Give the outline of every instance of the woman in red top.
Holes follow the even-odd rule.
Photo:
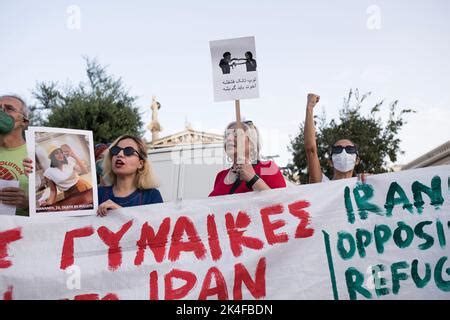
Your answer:
[[[259,133],[256,127],[251,121],[244,121],[242,125],[243,132],[242,136],[244,141],[242,151],[242,157],[238,157],[237,138],[237,125],[235,121],[228,125],[225,131],[224,140],[225,151],[227,155],[233,163],[232,167],[222,171],[217,174],[212,192],[208,195],[211,197],[236,193],[243,193],[258,190],[258,191],[286,187],[286,183],[277,165],[272,161],[260,161],[260,144]]]

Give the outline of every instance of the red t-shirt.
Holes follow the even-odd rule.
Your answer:
[[[272,161],[261,161],[253,166],[256,174],[272,189],[278,188],[282,188],[286,187],[286,182],[277,165]],[[224,180],[228,173],[230,169],[226,169],[218,173],[215,180],[214,187],[212,191],[209,195],[209,197],[216,196],[225,195],[229,194],[233,184],[225,184]],[[234,193],[244,193],[254,191],[247,187],[245,181],[241,181],[241,183],[236,189]]]

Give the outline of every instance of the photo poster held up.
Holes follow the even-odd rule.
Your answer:
[[[258,69],[258,62],[255,47],[255,37],[245,37],[221,40],[210,41],[210,47],[212,62],[213,83],[214,91],[214,102],[237,100],[253,98],[258,98],[259,94],[258,77],[257,73]]]
[[[60,217],[75,216],[95,215],[98,207],[97,183],[94,153],[93,136],[92,131],[57,128],[37,127],[29,127],[26,133],[28,153],[33,162],[34,169],[29,178],[29,199],[30,216],[46,217],[55,215]]]

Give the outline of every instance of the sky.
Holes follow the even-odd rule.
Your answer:
[[[121,77],[130,94],[135,95],[146,126],[151,118],[150,105],[153,94],[162,105],[158,117],[163,128],[160,137],[183,131],[187,120],[196,130],[220,133],[235,116],[234,101],[214,102],[209,41],[255,35],[260,98],[241,100],[241,116],[256,123],[262,134],[262,154],[278,157],[274,160],[283,167],[292,157],[287,147],[304,119],[307,93],[313,92],[322,96],[316,112],[326,111],[328,121],[336,117],[350,88],[372,93],[361,110],[367,113],[376,102],[384,99],[386,103],[380,114],[383,121],[387,120],[389,102],[399,99],[399,107],[416,109],[417,113],[408,115],[406,124],[399,135],[404,154],[399,156],[397,164],[406,164],[450,139],[450,0],[419,1],[391,0],[302,1],[296,0],[213,1],[209,0],[159,1],[19,1],[1,0],[0,8],[0,94],[15,93],[23,96],[29,104],[34,103],[32,92],[38,82],[59,81],[63,86],[86,81],[84,56],[97,59],[114,76]],[[151,139],[148,131],[144,138]]]

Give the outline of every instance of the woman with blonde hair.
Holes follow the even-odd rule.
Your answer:
[[[158,185],[149,160],[147,154],[147,146],[143,140],[134,136],[128,135],[123,135],[117,139],[112,143],[105,156],[103,162],[103,178],[106,186],[98,186],[98,198],[99,202],[98,215],[105,216],[108,210],[117,208],[144,205],[163,202],[160,192],[156,189]]]

